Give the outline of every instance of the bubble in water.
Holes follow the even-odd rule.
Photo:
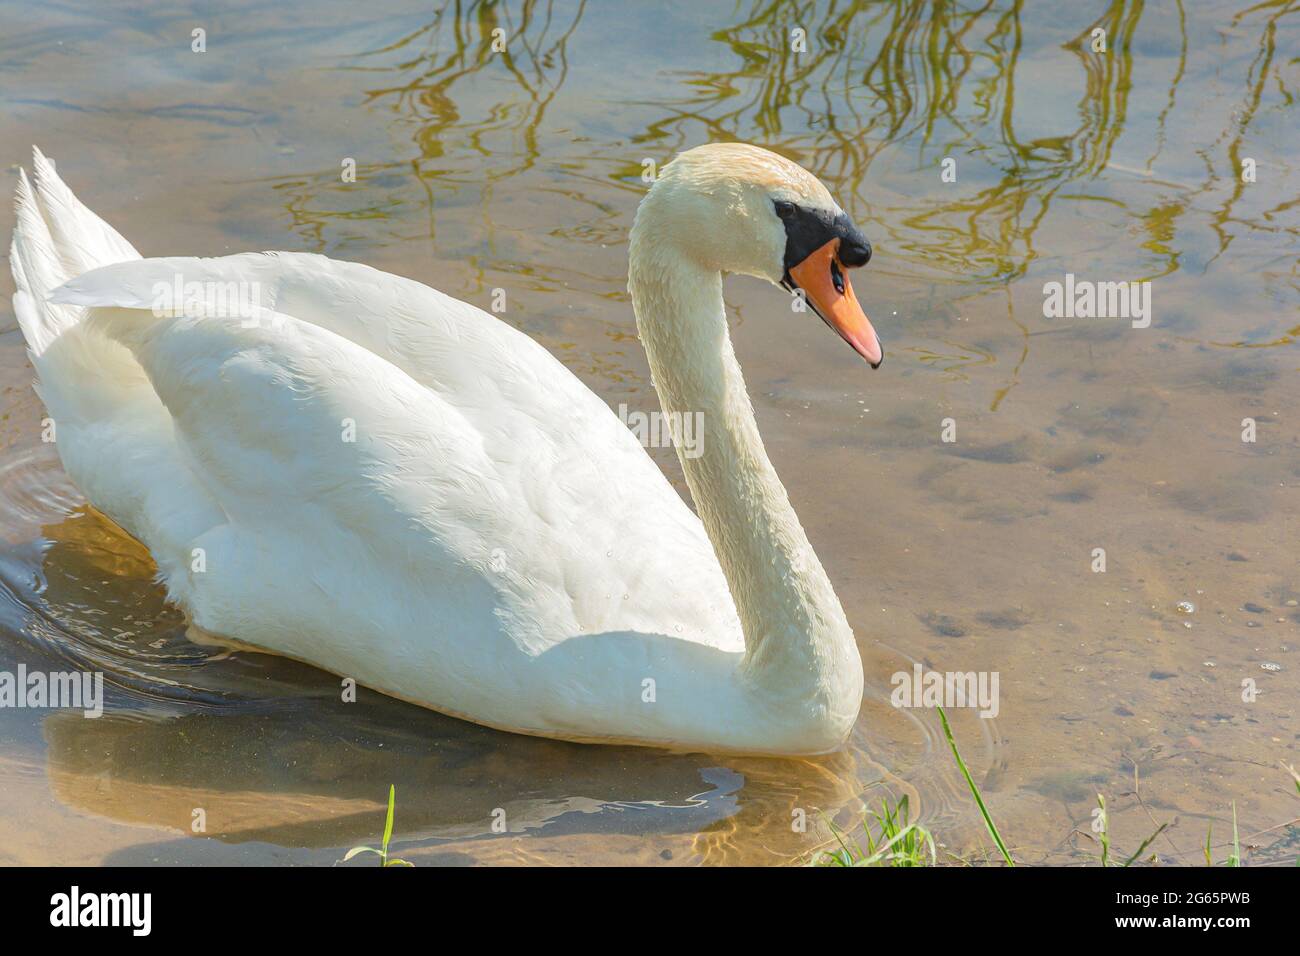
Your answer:
[[[1188,614],[1193,614],[1196,609],[1194,604],[1189,601],[1181,601],[1176,605],[1176,609],[1179,613]]]

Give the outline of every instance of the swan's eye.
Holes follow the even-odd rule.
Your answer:
[[[798,210],[797,206],[793,202],[779,200],[775,202],[775,208],[777,216],[784,220],[788,220],[794,217]]]

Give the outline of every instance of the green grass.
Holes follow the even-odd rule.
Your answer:
[[[1097,798],[1101,814],[1097,817],[1100,827],[1098,832],[1101,849],[1101,856],[1100,860],[1102,868],[1108,866],[1110,845],[1109,841],[1107,812],[1104,797],[1098,793]]]
[[[1015,867],[1015,863],[1002,838],[966,765],[959,752],[948,720],[942,706],[937,708],[944,732],[958,766],[974,798],[989,833],[1007,865]]]
[[[1101,847],[1100,860],[1100,866],[1105,867],[1112,865],[1110,858],[1111,844],[1109,834],[1109,819],[1104,796],[1098,793],[1097,799],[1100,811],[1096,819],[1100,825],[1098,832],[1098,841]],[[1166,828],[1169,824],[1161,824],[1155,831],[1142,842],[1136,851],[1125,859],[1120,865],[1125,868],[1131,866]]]
[[[415,866],[408,861],[389,856],[389,844],[393,830],[395,805],[395,785],[390,785],[386,819],[380,849],[366,846],[360,846],[350,849],[343,859],[344,863],[363,853],[373,853],[379,856],[381,867],[396,866]]]
[[[1233,834],[1230,854],[1222,865],[1229,867],[1240,867],[1244,866],[1239,834],[1235,801],[1232,801]],[[1212,850],[1212,823],[1207,829],[1206,841],[1203,849],[1206,866],[1214,866]],[[1300,792],[1300,781],[1297,781],[1297,791]],[[1300,866],[1300,858],[1298,858],[1295,865]]]
[[[936,841],[929,830],[911,821],[908,799],[905,795],[892,806],[888,799],[882,800],[880,811],[872,811],[862,824],[863,838],[861,842],[852,839],[833,823],[828,824],[840,848],[820,851],[812,861],[817,866],[923,866],[936,864]],[[948,719],[942,707],[936,707],[951,752],[978,808],[986,828],[1006,865],[1016,865],[958,748]],[[1109,815],[1104,796],[1098,793],[1095,831],[1100,849],[1099,862],[1102,867],[1114,866],[1129,867],[1138,861],[1169,824],[1161,824],[1130,854],[1117,863],[1113,859],[1114,848],[1109,834]],[[1243,866],[1235,800],[1232,804],[1233,829],[1232,850],[1224,865],[1231,867]],[[1204,849],[1206,865],[1213,866],[1212,824],[1207,833]],[[1284,763],[1283,767],[1292,777],[1298,794],[1300,794],[1300,773]],[[1147,862],[1153,862],[1157,859],[1152,853]]]
[[[930,832],[917,824],[911,823],[908,799],[906,795],[892,805],[887,799],[882,799],[880,811],[872,811],[876,826],[874,833],[871,818],[864,819],[862,827],[864,834],[863,842],[854,841],[831,822],[830,827],[839,845],[839,850],[824,852],[816,862],[820,865],[833,866],[881,866],[912,867],[925,866],[927,857],[932,866],[936,861],[935,842]]]
[[[1242,867],[1242,861],[1235,803],[1234,800],[1232,804],[1233,822],[1233,850],[1225,864],[1229,867]]]

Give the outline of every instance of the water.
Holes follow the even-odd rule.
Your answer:
[[[379,834],[387,783],[398,786],[396,846],[415,863],[783,863],[801,860],[883,795],[906,795],[951,854],[980,862],[990,849],[931,712],[890,707],[890,675],[913,667],[1000,674],[998,717],[953,714],[961,747],[1013,851],[1026,862],[1088,860],[1095,794],[1106,794],[1115,844],[1131,852],[1160,822],[1177,821],[1151,848],[1169,862],[1197,863],[1211,822],[1217,844],[1229,833],[1232,803],[1255,861],[1292,859],[1298,801],[1281,763],[1298,764],[1300,429],[1295,416],[1298,318],[1297,13],[1289,3],[798,4],[336,3],[153,4],[30,5],[0,0],[0,160],[11,178],[38,142],[82,198],[148,254],[215,254],[265,248],[317,251],[414,277],[486,308],[495,287],[508,290],[507,320],[544,343],[613,407],[656,408],[625,289],[626,240],[645,168],[701,141],[738,139],[775,147],[818,173],[875,244],[876,258],[854,281],[888,351],[875,374],[814,319],[789,314],[780,293],[751,279],[728,280],[734,335],[768,448],[855,628],[867,667],[868,697],[850,746],[824,759],[787,761],[584,746],[504,735],[370,694],[343,706],[337,678],[287,660],[190,644],[142,549],[85,505],[40,437],[42,413],[17,331],[0,335],[0,670],[92,668],[106,673],[106,715],[0,709],[0,862],[329,863]],[[1151,280],[1153,323],[1043,317],[1043,286],[1068,274],[1092,281]],[[1095,25],[1107,29],[1107,54],[1080,49]],[[650,452],[684,492],[672,450]],[[790,52],[791,28],[806,30],[808,53]],[[510,38],[506,55],[490,51],[494,28]],[[356,160],[358,183],[341,182],[343,160]],[[941,181],[943,158],[956,159],[956,182]],[[1257,422],[1257,442],[1241,441],[1244,418]],[[1242,160],[1255,160],[1256,183],[1241,182]],[[1106,549],[1106,573],[1093,573],[1094,548]],[[190,52],[200,26],[208,52]]]

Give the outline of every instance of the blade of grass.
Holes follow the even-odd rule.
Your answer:
[[[1137,860],[1144,850],[1167,828],[1168,824],[1161,824],[1157,830],[1141,844],[1137,850],[1121,865],[1127,867]]]
[[[959,752],[946,715],[942,707],[937,707],[943,729],[955,759],[979,808],[987,829],[1006,863],[1011,867],[1015,864],[990,815],[980,793],[969,772]]]
[[[390,785],[385,824],[380,849],[361,845],[348,850],[341,862],[347,862],[364,853],[373,853],[380,857],[380,867],[399,866],[415,866],[410,861],[389,857],[389,847],[394,826],[395,808],[395,785]]]
[[[869,866],[889,856],[893,856],[890,852],[894,846],[916,832],[925,833],[917,824],[910,824],[895,835],[873,855],[856,862],[855,865],[862,866]],[[931,853],[932,861],[936,858],[932,842],[931,845]]]
[[[1098,793],[1097,798],[1101,813],[1099,819],[1101,826],[1099,833],[1099,839],[1101,847],[1101,866],[1104,868],[1109,865],[1109,852],[1110,846],[1108,830],[1108,820],[1104,797]]]
[[[391,838],[394,822],[395,794],[395,785],[390,784],[390,791],[388,802],[386,821],[383,835],[382,844],[384,856],[387,857],[389,843]]]
[[[1232,802],[1233,822],[1233,852],[1226,864],[1231,867],[1241,867],[1242,865],[1235,801]]]
[[[842,861],[844,865],[851,865],[854,859],[854,855],[851,849],[845,840],[841,829],[832,822],[828,821],[832,833],[842,849],[844,855]],[[838,860],[842,859],[832,855],[832,858]],[[867,832],[869,839],[870,835],[869,829]]]

